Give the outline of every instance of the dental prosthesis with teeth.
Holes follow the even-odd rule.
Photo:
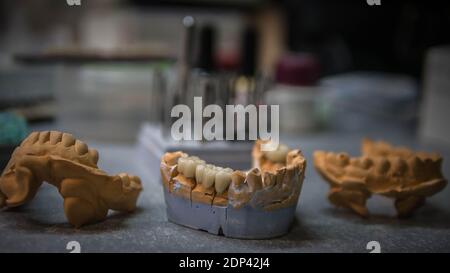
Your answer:
[[[54,131],[32,132],[14,151],[9,162],[0,177],[0,207],[15,207],[20,206],[28,202],[33,198],[44,181],[56,187],[64,199],[64,212],[69,222],[76,227],[91,223],[100,221],[106,218],[109,209],[130,212],[135,210],[137,200],[142,188],[139,177],[123,173],[111,176],[98,168],[97,163],[99,155],[95,149],[91,149],[83,142],[74,138],[71,134]]]
[[[442,159],[439,155],[420,152],[415,152],[403,147],[394,147],[384,141],[374,142],[365,138],[362,143],[362,157],[351,157],[345,153],[335,153],[320,151],[314,152],[314,166],[322,176],[330,185],[330,190],[328,196],[330,202],[339,207],[345,207],[364,217],[368,215],[366,200],[374,193],[395,199],[395,207],[399,217],[409,216],[418,208],[424,204],[425,198],[435,194],[443,189],[447,183],[441,172]]]
[[[290,150],[286,145],[279,145],[275,151],[263,152],[260,148],[262,141],[257,141],[254,146],[252,154],[253,160],[253,168],[247,172],[234,170],[220,167],[209,164],[197,157],[188,155],[180,151],[163,154],[160,167],[164,191],[168,219],[175,223],[215,234],[222,234],[228,237],[255,239],[269,238],[279,236],[287,233],[293,220],[304,177],[306,165],[305,159],[299,150]]]

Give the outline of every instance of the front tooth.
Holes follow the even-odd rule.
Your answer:
[[[198,164],[196,167],[195,176],[195,180],[196,178],[197,183],[202,183],[204,172],[206,168],[204,164]]]
[[[184,176],[188,178],[193,178],[195,177],[196,167],[197,165],[195,161],[191,159],[188,159],[184,168]]]
[[[273,151],[269,151],[265,153],[266,157],[271,161],[275,162],[279,162],[281,163],[286,161],[286,157],[289,150],[289,149],[286,145],[280,144],[277,149]]]
[[[197,164],[205,165],[207,163],[203,160],[200,159],[196,160],[195,160]]]
[[[178,158],[178,172],[183,173],[184,175],[184,171],[186,164],[186,163],[188,159],[185,157],[182,157]]]
[[[207,168],[209,167],[205,168],[204,173],[202,180],[202,184],[206,187],[204,188],[209,188],[213,186],[214,185],[215,177],[216,174],[218,172],[212,168]]]
[[[224,192],[228,187],[231,182],[231,173],[223,171],[220,171],[216,173],[215,178],[215,189],[218,194],[220,194]]]
[[[188,158],[193,160],[196,161],[200,160],[200,158],[196,156],[191,156]]]

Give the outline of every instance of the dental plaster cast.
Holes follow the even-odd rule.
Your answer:
[[[442,158],[436,154],[412,151],[404,147],[394,147],[385,142],[374,142],[365,138],[362,142],[362,157],[351,157],[345,153],[337,153],[318,151],[314,152],[314,165],[317,170],[330,185],[328,196],[330,202],[339,207],[349,208],[361,216],[365,217],[369,214],[365,201],[373,194],[378,194],[394,199],[398,217],[410,216],[418,208],[424,204],[425,198],[433,195],[443,189],[447,183],[441,172]]]
[[[286,234],[292,222],[303,182],[306,165],[305,159],[299,150],[290,150],[286,145],[278,145],[277,150],[265,152],[261,150],[262,141],[256,141],[252,152],[253,162],[253,168],[248,171],[239,171],[212,165],[194,156],[190,156],[180,151],[163,154],[160,167],[166,203],[168,219],[173,222],[193,228],[207,231],[214,234],[222,234],[228,237],[243,238],[269,238]]]
[[[0,207],[14,207],[19,206],[31,200],[36,194],[41,184],[45,181],[56,187],[64,199],[64,211],[69,222],[76,227],[95,222],[105,219],[109,209],[130,212],[136,209],[136,202],[142,187],[139,177],[123,173],[111,176],[98,168],[97,163],[99,156],[95,149],[89,149],[87,145],[81,141],[76,139],[70,134],[54,131],[32,132],[14,151],[8,164],[0,177]]]

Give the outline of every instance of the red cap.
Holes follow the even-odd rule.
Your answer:
[[[308,86],[315,85],[319,78],[320,68],[318,61],[313,54],[292,54],[283,56],[279,61],[277,65],[275,77],[276,82],[284,84],[299,86]]]

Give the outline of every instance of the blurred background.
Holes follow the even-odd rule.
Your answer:
[[[18,142],[27,130],[53,128],[71,132],[83,139],[116,143],[133,143],[144,124],[153,124],[166,130],[170,124],[170,106],[179,103],[191,104],[193,95],[203,95],[206,104],[280,104],[280,127],[282,134],[299,137],[317,134],[325,135],[338,132],[345,134],[398,131],[413,139],[450,146],[450,124],[446,119],[450,114],[450,1],[381,1],[379,6],[375,1],[271,0],[81,0],[79,5],[69,5],[70,1],[39,0],[35,1],[17,0],[0,2],[0,142],[5,145]]]

